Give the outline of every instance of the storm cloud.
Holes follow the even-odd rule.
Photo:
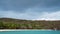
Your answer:
[[[60,17],[59,15],[60,13],[60,0],[0,0],[0,17],[5,17],[12,18],[25,19],[44,19],[42,18],[46,19],[60,19],[59,17]],[[49,16],[47,15],[52,15],[50,14],[54,15],[54,16]],[[57,17],[53,17],[55,16],[56,16]],[[56,14],[57,14],[58,15],[56,15]],[[42,16],[42,17],[41,18],[41,16]],[[48,17],[49,18],[47,18],[47,17]],[[53,18],[50,18],[51,17]],[[58,13],[58,12],[59,12],[59,13]]]

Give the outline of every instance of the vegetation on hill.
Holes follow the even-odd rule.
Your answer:
[[[0,18],[0,29],[49,29],[56,30],[54,29],[60,30],[60,21],[51,21],[39,20],[40,21],[36,20],[35,21],[29,20],[21,20],[17,19],[5,18]]]

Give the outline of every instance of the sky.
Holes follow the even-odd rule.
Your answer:
[[[60,0],[0,0],[0,18],[11,18],[22,19],[35,20],[60,20]]]

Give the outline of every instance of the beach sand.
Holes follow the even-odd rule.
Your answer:
[[[0,31],[53,31],[50,29],[0,29]]]

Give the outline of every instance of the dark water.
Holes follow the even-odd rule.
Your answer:
[[[0,32],[0,34],[60,34],[60,31],[6,31],[4,32]]]

